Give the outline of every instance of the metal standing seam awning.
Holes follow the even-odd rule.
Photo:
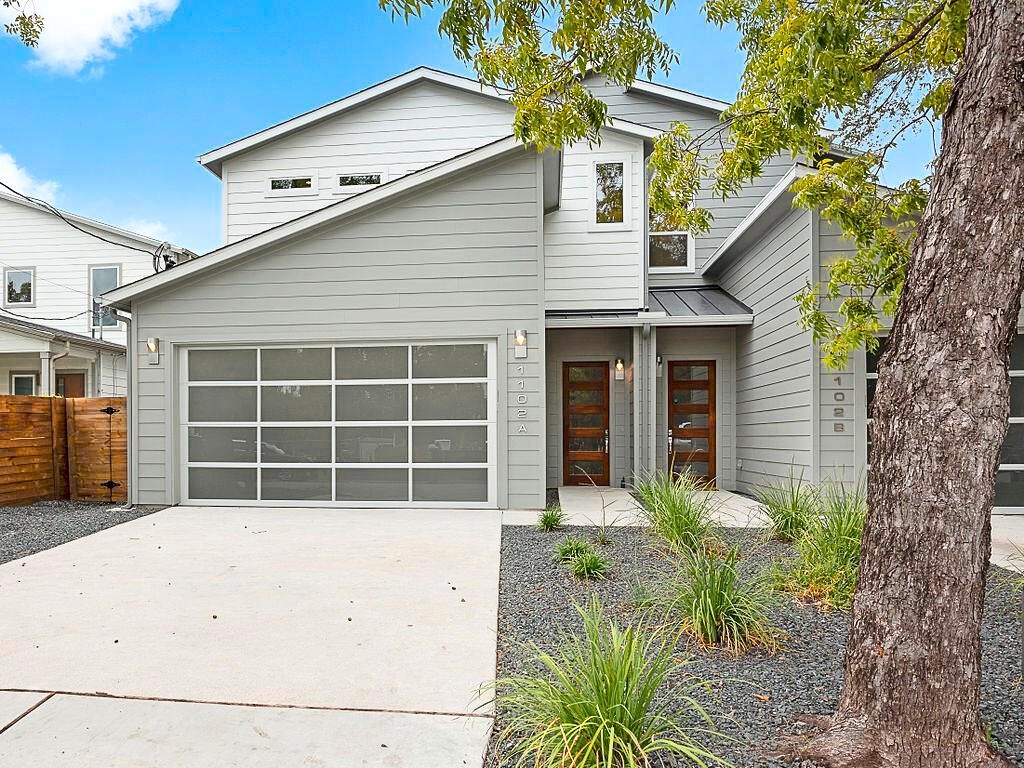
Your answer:
[[[636,311],[553,310],[546,312],[546,327],[585,327],[650,325],[671,326],[747,325],[753,324],[753,311],[718,286],[698,286],[694,287],[653,287],[648,293],[647,307]]]

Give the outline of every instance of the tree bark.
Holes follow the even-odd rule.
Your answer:
[[[979,717],[981,630],[995,478],[1008,417],[1008,357],[1017,328],[1024,268],[1024,0],[971,0],[966,52],[955,81],[953,98],[945,116],[941,150],[887,348],[880,362],[868,488],[870,509],[863,539],[859,581],[847,650],[844,688],[838,709],[800,754],[836,766],[891,766],[897,768],[957,768],[1007,764],[986,746]]]

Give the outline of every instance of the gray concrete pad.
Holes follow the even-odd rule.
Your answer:
[[[474,690],[494,678],[500,531],[499,512],[480,510],[392,510],[172,508],[0,567],[0,612],[5,626],[0,665],[0,689],[30,689],[234,703],[336,707],[471,714],[480,703]]]
[[[216,768],[287,768],[388,766],[394,768],[438,768],[442,766],[480,766],[490,724],[490,718],[332,711],[176,703],[57,695],[0,736],[0,765],[22,768]]]
[[[0,691],[0,731],[12,723],[45,698],[47,694],[7,691]]]

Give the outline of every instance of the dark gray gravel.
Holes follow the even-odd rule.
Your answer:
[[[0,506],[0,563],[6,563],[59,545],[90,534],[152,513],[162,508],[158,506],[136,507],[124,510],[120,504],[56,500],[21,506]]]
[[[708,746],[740,768],[776,768],[785,764],[768,756],[781,736],[800,732],[793,718],[802,714],[830,712],[837,703],[842,681],[842,666],[849,616],[841,611],[825,612],[781,595],[771,611],[772,620],[788,636],[781,651],[773,655],[757,650],[736,658],[725,652],[702,648],[685,639],[678,651],[693,661],[686,668],[687,674],[713,682],[712,693],[701,697],[727,739],[713,739]],[[568,533],[592,537],[595,529],[569,529],[549,534],[527,526],[503,528],[497,665],[499,677],[533,671],[522,646],[529,641],[547,650],[558,647],[560,632],[578,631],[582,625],[572,605],[586,603],[591,593],[598,595],[610,615],[621,621],[636,620],[629,583],[642,574],[649,580],[652,573],[672,567],[642,528],[615,528],[604,550],[614,565],[603,582],[580,583],[550,557],[554,544]],[[1017,764],[1024,766],[1024,696],[1021,690],[1021,623],[1018,601],[1010,596],[999,569],[994,569],[983,631],[983,721],[991,727],[994,744]],[[742,570],[762,571],[791,551],[786,545],[767,541],[751,530],[723,530],[725,540],[740,545],[744,553]],[[498,765],[493,739],[486,766]],[[686,683],[682,679],[671,681],[665,696]]]

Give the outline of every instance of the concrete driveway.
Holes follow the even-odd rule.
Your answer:
[[[0,567],[0,612],[5,633],[0,652],[0,765],[106,767],[134,766],[395,766],[480,765],[491,720],[477,688],[494,677],[500,514],[491,511],[172,508]]]

